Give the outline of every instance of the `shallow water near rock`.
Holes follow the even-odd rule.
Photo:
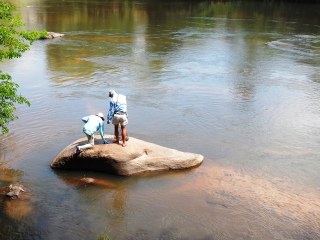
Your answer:
[[[18,106],[19,119],[9,125],[11,133],[0,136],[0,187],[18,182],[30,189],[30,199],[24,202],[12,202],[0,196],[0,239],[97,239],[103,235],[115,239],[320,239],[320,206],[318,202],[320,195],[319,159],[320,91],[320,37],[319,4],[302,4],[240,2],[208,2],[100,1],[13,1],[27,26],[65,34],[62,38],[35,42],[21,58],[1,63],[1,71],[9,73],[20,86],[20,93],[31,101],[32,107]],[[81,117],[98,112],[107,113],[108,101],[106,92],[111,88],[127,96],[129,115],[128,132],[130,136],[182,151],[200,153],[206,158],[199,168],[171,173],[149,174],[127,178],[87,171],[56,171],[50,168],[51,160],[71,142],[83,137]],[[112,134],[112,126],[106,125],[106,134]],[[82,178],[96,180],[87,183]]]

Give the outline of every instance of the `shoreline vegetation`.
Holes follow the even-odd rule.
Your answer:
[[[25,51],[29,50],[32,43],[36,40],[42,39],[48,37],[48,32],[45,30],[40,31],[36,30],[32,31],[22,29],[25,25],[20,16],[14,14],[15,6],[8,2],[0,1],[0,51],[0,62],[15,58],[20,58]],[[24,97],[18,93],[19,85],[13,81],[10,75],[6,73],[3,73],[0,69],[0,126],[3,135],[9,132],[8,124],[19,118],[16,114],[16,104],[23,104],[29,106],[32,104]]]

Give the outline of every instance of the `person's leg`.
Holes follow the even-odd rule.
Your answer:
[[[125,125],[121,125],[122,135],[122,143],[123,141],[122,145],[123,147],[126,146],[126,126]]]
[[[116,140],[115,139],[114,143],[120,144],[119,139],[119,135],[118,124],[114,124],[114,133]]]
[[[87,149],[93,148],[93,145],[91,144],[84,144],[86,145],[82,145],[77,147],[79,151],[83,151]]]
[[[126,146],[126,141],[128,141],[126,127],[127,123],[128,125],[128,120],[127,115],[121,115],[120,123],[121,127],[122,135],[122,145],[123,147]]]
[[[119,144],[120,144],[119,139],[119,129],[118,131],[119,123],[119,115],[115,114],[112,120],[112,124],[114,125],[114,132],[115,140],[112,142]]]
[[[94,143],[94,134],[92,135],[87,135],[88,140],[88,144],[91,144],[93,147]]]
[[[88,141],[88,143],[84,145],[80,146],[77,146],[77,150],[80,151],[80,152],[93,147],[94,143],[94,135],[90,135],[86,134]]]

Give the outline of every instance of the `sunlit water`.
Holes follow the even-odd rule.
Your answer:
[[[168,2],[156,3],[136,1],[107,2],[103,1],[14,1],[28,27],[64,33],[64,38],[35,42],[22,58],[2,63],[0,68],[11,75],[20,86],[19,91],[31,101],[31,107],[17,106],[19,119],[10,124],[10,133],[0,138],[1,187],[17,181],[26,186],[31,196],[23,201],[11,201],[1,198],[0,239],[96,239],[100,236],[108,236],[112,239],[320,239],[320,176],[319,146],[320,122],[320,21],[317,11],[320,5],[304,4],[280,4],[188,2]],[[124,178],[101,173],[53,171],[49,166],[52,160],[66,145],[83,136],[81,117],[102,111],[107,114],[108,102],[106,91],[112,88],[127,95],[129,112],[128,134],[137,138],[180,150],[203,154],[205,158],[201,167],[185,171]],[[98,184],[85,186],[78,181],[83,177],[94,177]],[[112,126],[106,125],[106,134],[112,134]]]

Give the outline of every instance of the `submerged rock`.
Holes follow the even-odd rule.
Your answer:
[[[9,186],[9,190],[6,194],[6,196],[13,198],[11,199],[18,198],[19,198],[21,192],[25,192],[24,186],[20,184],[10,184]]]
[[[203,156],[199,154],[184,152],[147,142],[131,137],[126,147],[113,143],[112,144],[113,136],[109,136],[106,138],[110,144],[103,144],[101,140],[96,139],[94,147],[79,153],[75,153],[76,146],[84,144],[87,142],[87,138],[82,138],[72,143],[59,153],[53,160],[51,164],[52,168],[72,170],[88,170],[99,171],[126,176],[148,172],[170,170],[179,170],[194,167],[200,165],[203,160]]]
[[[27,189],[22,185],[18,183],[13,183],[8,186],[0,187],[0,203],[3,208],[4,209],[2,209],[5,214],[12,219],[17,220],[21,220],[21,219],[26,217],[31,213],[33,208],[32,207],[31,202],[30,204],[31,196],[30,191]]]
[[[119,188],[119,185],[112,181],[107,179],[102,178],[84,177],[74,177],[66,175],[65,174],[62,178],[65,183],[69,186],[79,188],[83,188],[93,186],[97,186],[109,189],[115,189]]]

